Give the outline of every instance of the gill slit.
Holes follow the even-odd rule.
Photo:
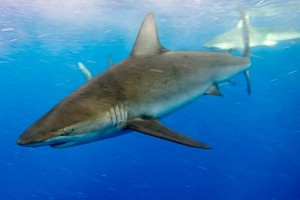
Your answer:
[[[112,127],[113,126],[120,128],[123,128],[125,126],[128,116],[128,106],[127,108],[126,103],[121,103],[117,105],[112,107],[111,108],[109,111],[110,118],[112,123]]]

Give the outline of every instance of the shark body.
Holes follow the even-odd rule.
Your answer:
[[[203,148],[210,148],[208,145],[181,134],[161,124],[159,120],[194,100],[201,95],[208,94],[219,95],[218,84],[228,80],[240,72],[245,72],[250,67],[248,40],[246,28],[244,37],[245,49],[244,56],[234,56],[229,53],[192,51],[169,51],[161,45],[158,38],[154,16],[151,12],[144,19],[131,54],[127,59],[109,68],[101,74],[95,77],[69,95],[30,127],[19,137],[17,143],[23,146],[42,146],[49,145],[57,148],[74,146],[120,135],[131,131],[135,131],[174,142],[192,147]],[[243,17],[244,28],[247,20]]]
[[[291,40],[300,39],[300,32],[296,30],[289,30],[270,28],[259,27],[255,27],[248,25],[249,33],[249,39],[250,37],[249,45],[250,47],[263,46],[273,46],[280,42]],[[235,28],[229,31],[219,35],[204,44],[204,47],[210,48],[214,48],[224,50],[237,50],[242,51],[244,47],[243,46],[241,31],[242,27],[242,21],[240,21]]]

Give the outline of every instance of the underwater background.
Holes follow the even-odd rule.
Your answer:
[[[199,50],[212,51],[201,46],[208,40],[235,27],[239,20],[238,1],[220,0],[213,1],[205,0],[126,0],[85,0],[52,1],[34,0],[0,0],[0,170],[0,199],[7,200],[47,199],[51,200],[94,199],[151,200],[155,199],[192,200],[300,200],[300,42],[296,40],[282,42],[272,47],[257,47],[252,49],[252,64],[250,69],[253,92],[248,96],[244,76],[238,75],[233,80],[237,85],[230,85],[220,88],[225,97],[203,96],[196,101],[162,120],[169,127],[214,147],[210,150],[206,150],[187,147],[134,132],[122,136],[70,148],[58,149],[46,147],[33,148],[17,146],[16,140],[23,131],[67,95],[86,82],[85,78],[77,65],[78,61],[84,63],[94,76],[107,69],[107,61],[110,54],[116,64],[129,55],[144,16],[150,11],[155,13],[161,43],[167,48],[173,50]],[[252,12],[251,25],[300,30],[300,0],[243,0],[239,3]]]

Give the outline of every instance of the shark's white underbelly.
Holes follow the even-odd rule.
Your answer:
[[[140,102],[139,102],[134,106],[133,110],[134,115],[139,116],[144,116],[158,118],[163,117],[175,111],[181,107],[193,101],[198,97],[204,94],[207,90],[211,84],[212,83],[207,83],[207,84],[192,88],[188,88],[183,92],[178,92],[169,96],[166,98],[156,98],[144,100]]]

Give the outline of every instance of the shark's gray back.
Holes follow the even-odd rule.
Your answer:
[[[230,73],[230,66],[234,66],[231,71],[237,71],[236,66],[243,65],[249,61],[246,58],[233,56],[228,53],[219,53],[187,51],[169,51],[157,55],[136,57],[132,56],[115,66],[109,69],[95,78],[80,89],[75,93],[87,92],[99,99],[106,98],[111,107],[121,103],[128,106],[129,118],[143,115],[149,117],[159,117],[168,114],[177,108],[192,101],[197,97],[205,92],[209,88],[213,81],[218,80],[218,75],[222,74],[222,69],[226,70],[226,73]],[[73,96],[76,97],[78,93]]]

